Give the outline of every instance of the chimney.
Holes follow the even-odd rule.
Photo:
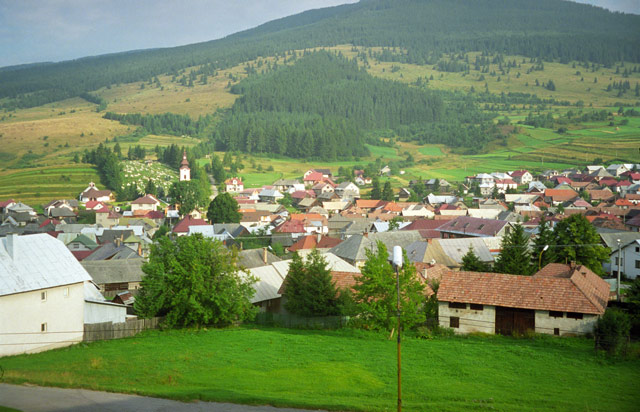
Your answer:
[[[14,257],[14,242],[16,235],[14,234],[9,234],[6,236],[5,247],[7,252],[9,256],[13,259]]]
[[[320,243],[322,238],[322,234],[320,233],[317,234],[317,238],[316,240],[318,245]]]
[[[269,262],[266,261],[268,261],[267,256],[267,248],[265,247],[263,247],[263,261],[265,265]]]

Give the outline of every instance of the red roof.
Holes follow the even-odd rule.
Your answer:
[[[367,209],[371,209],[386,205],[386,202],[381,200],[367,199],[356,199],[356,205],[358,208]]]
[[[631,186],[632,183],[626,180],[623,180],[619,182],[614,186],[617,187]]]
[[[279,226],[274,229],[275,232],[282,233],[304,233],[305,231],[303,221],[299,220],[290,220],[286,221]]]
[[[95,212],[96,214],[101,213],[110,213],[110,209],[107,206],[103,206],[102,208],[95,210]]]
[[[628,206],[626,207],[634,206],[634,204],[628,200],[626,199],[617,199],[615,203],[616,206]]]
[[[599,315],[604,313],[608,300],[609,292],[609,285],[597,275],[582,265],[568,269],[572,272],[565,274],[563,269],[554,267],[545,272],[531,276],[525,276],[491,273],[465,272],[449,272],[442,277],[438,292],[438,300],[443,301],[473,303],[516,308],[595,314]]]
[[[550,197],[556,202],[562,202],[572,200],[579,196],[575,191],[568,189],[546,189],[544,193],[545,197]]]
[[[176,224],[171,232],[178,233],[188,233],[189,227],[192,226],[203,226],[208,225],[206,221],[202,219],[195,219],[190,216],[186,216],[186,217]]]
[[[305,178],[304,176],[304,181],[322,181],[324,176],[323,175],[322,173],[316,172],[311,172],[313,173],[309,173]]]
[[[135,200],[130,203],[132,204],[155,204],[159,203],[157,199],[152,195],[146,194],[148,195],[146,195]]]
[[[71,251],[71,252],[75,258],[79,261],[81,261],[90,255],[94,252],[93,250],[89,250],[87,251]]]
[[[153,219],[163,219],[165,216],[163,211],[149,211],[145,216],[146,218]]]
[[[528,173],[528,171],[526,170],[517,170],[511,173],[512,178],[513,177],[521,177],[526,173]]]
[[[425,219],[418,219],[399,230],[430,230],[437,229],[447,222],[443,220]]]
[[[41,228],[49,224],[57,225],[60,224],[60,221],[56,219],[47,219],[41,223],[39,227],[40,228]]]
[[[17,203],[12,199],[8,199],[10,200],[0,202],[0,208],[4,208],[13,203]]]
[[[317,240],[317,236],[313,235],[302,237],[291,246],[287,249],[291,252],[316,248],[322,249],[325,248],[331,248],[341,243],[343,241],[337,238],[333,238],[326,236],[322,236],[319,243]]]
[[[226,180],[225,179],[225,184],[228,185],[243,185],[242,179],[238,177],[234,177]]]
[[[91,200],[87,202],[86,201],[85,208],[88,209],[96,209],[94,208],[99,207],[101,208],[105,206],[103,202]]]

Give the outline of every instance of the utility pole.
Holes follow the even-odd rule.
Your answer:
[[[617,238],[618,248],[618,257],[617,255],[618,263],[617,279],[616,294],[617,300],[619,303],[621,299],[620,294],[620,285],[621,277],[620,270],[622,257],[621,256],[621,240]]]
[[[394,246],[393,253],[393,258],[392,262],[396,272],[397,300],[397,374],[398,372],[397,381],[397,387],[398,391],[397,400],[397,411],[402,412],[401,387],[401,329],[400,314],[401,316],[400,307],[400,300],[399,269],[402,268],[403,260],[402,248],[399,246]]]

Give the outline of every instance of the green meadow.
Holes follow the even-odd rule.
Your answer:
[[[246,327],[218,330],[149,331],[132,338],[78,345],[44,353],[3,358],[4,380],[9,382],[121,392],[183,400],[199,400],[336,410],[373,411],[396,410],[396,341],[383,334],[348,329],[335,331],[290,330]],[[640,378],[640,360],[609,360],[594,353],[592,340],[541,336],[520,339],[498,336],[455,336],[427,340],[405,337],[402,346],[403,408],[408,411],[436,410],[441,411],[493,410],[502,411],[636,411],[640,399],[636,384]]]

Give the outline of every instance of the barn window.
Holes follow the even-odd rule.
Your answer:
[[[483,309],[483,305],[481,304],[475,304],[471,303],[470,305],[470,309],[473,310],[482,311]]]
[[[558,328],[554,328],[554,335],[559,336],[560,334],[560,329]]]
[[[550,317],[559,318],[563,318],[563,312],[559,311],[549,311],[549,315]]]
[[[46,301],[47,297],[47,293],[46,291],[42,291],[41,294],[41,301]]]
[[[450,327],[453,328],[459,328],[459,317],[450,317]]]
[[[568,312],[567,314],[567,318],[576,319],[583,319],[583,315],[582,313]]]
[[[449,302],[449,308],[454,309],[466,309],[467,307],[466,303],[454,302]]]
[[[636,269],[640,269],[640,260],[636,260],[635,263],[635,267]]]
[[[47,330],[47,323],[42,323],[41,326],[41,332],[46,332]]]

